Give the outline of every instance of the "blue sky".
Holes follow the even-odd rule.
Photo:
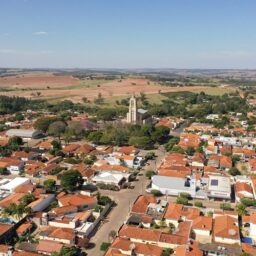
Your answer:
[[[0,0],[0,67],[22,67],[93,68],[256,68],[256,0],[251,0]]]

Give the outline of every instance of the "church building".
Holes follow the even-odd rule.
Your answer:
[[[146,124],[151,124],[153,120],[152,119],[151,115],[147,112],[149,111],[140,108],[138,109],[137,103],[137,99],[134,95],[130,98],[129,105],[129,111],[127,114],[127,123],[134,124],[141,124],[139,125]]]

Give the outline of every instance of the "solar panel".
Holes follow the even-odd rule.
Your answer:
[[[214,186],[218,186],[218,180],[214,179],[212,180],[211,181],[211,185]]]

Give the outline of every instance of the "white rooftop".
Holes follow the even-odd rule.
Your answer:
[[[30,179],[21,177],[17,177],[15,178],[9,182],[1,186],[0,185],[0,190],[11,191],[12,191],[19,186],[24,184],[28,184],[30,181]]]
[[[229,177],[219,176],[209,176],[209,180],[208,189],[211,191],[215,191],[231,193],[231,184],[230,179]]]
[[[111,182],[116,183],[118,184],[123,178],[127,178],[127,175],[120,173],[105,172],[97,174],[93,177],[93,181],[100,182]]]

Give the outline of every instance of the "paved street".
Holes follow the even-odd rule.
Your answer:
[[[100,246],[102,242],[109,242],[109,238],[108,238],[110,231],[114,230],[118,231],[121,226],[126,220],[130,211],[130,208],[138,196],[138,195],[145,194],[145,187],[149,184],[149,180],[144,175],[147,170],[153,170],[159,165],[162,160],[164,156],[164,152],[162,148],[159,149],[155,151],[157,156],[158,156],[156,160],[152,160],[149,165],[146,165],[138,176],[138,180],[134,182],[135,188],[133,189],[127,189],[116,192],[114,191],[110,191],[106,190],[102,191],[102,195],[107,195],[114,199],[117,205],[118,206],[114,207],[105,220],[105,223],[101,225],[94,235],[91,239],[91,243],[95,244],[94,248],[87,250],[88,256],[100,256],[105,254],[100,251]]]
[[[187,123],[185,122],[182,124],[177,128],[170,132],[170,135],[174,136],[179,137],[180,135],[184,130],[187,126]]]
[[[138,177],[138,181],[136,181],[134,189],[130,189],[122,190],[118,192],[110,191],[102,191],[102,194],[112,197],[115,201],[117,205],[112,210],[105,220],[105,223],[97,230],[95,235],[90,242],[95,244],[94,248],[87,251],[89,256],[95,256],[95,255],[99,256],[104,254],[99,249],[102,242],[109,242],[108,239],[109,232],[113,230],[118,231],[120,227],[125,221],[127,219],[130,208],[133,203],[139,194],[143,194],[146,186],[148,182],[147,178],[143,175]]]

